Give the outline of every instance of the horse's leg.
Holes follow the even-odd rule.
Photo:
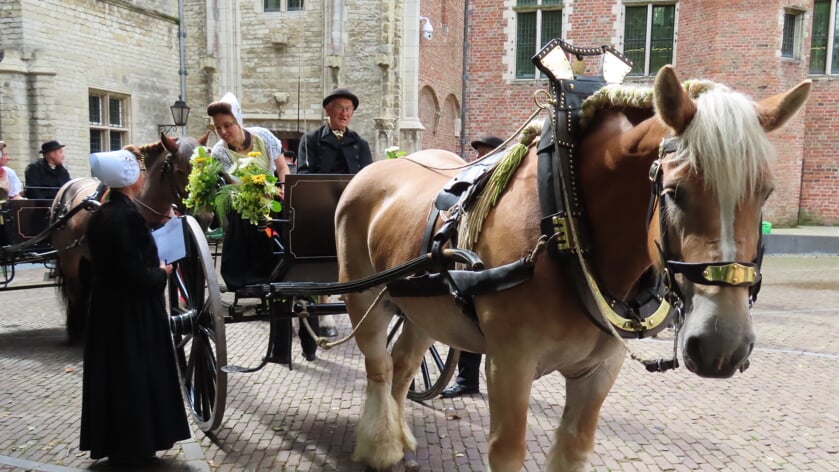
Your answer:
[[[411,382],[420,365],[425,354],[434,341],[424,334],[405,318],[400,335],[394,344],[391,353],[393,365],[393,385],[392,394],[400,407],[400,411],[404,411],[404,405]]]
[[[536,371],[536,362],[532,356],[522,351],[505,349],[506,352],[488,353],[486,358],[487,387],[490,412],[490,431],[488,443],[488,472],[516,472],[522,469],[526,451],[525,434],[531,387]]]
[[[85,335],[91,277],[89,264],[78,249],[68,251],[56,259],[56,267],[58,275],[59,290],[65,306],[66,327],[69,343],[74,344],[83,341]]]
[[[353,460],[378,470],[390,468],[403,459],[405,449],[413,451],[416,447],[416,441],[405,422],[401,404],[392,397],[393,362],[386,348],[387,326],[393,315],[393,310],[380,304],[371,311],[358,329],[355,336],[356,341],[365,358],[365,366],[367,378],[366,398],[356,431],[356,442],[353,454]],[[374,295],[368,291],[363,293],[346,295],[346,302],[353,324],[357,325],[374,300]]]
[[[566,380],[566,401],[560,426],[556,431],[554,444],[548,456],[548,471],[581,471],[586,470],[589,457],[594,448],[594,439],[601,407],[615,381],[624,361],[624,349],[614,349],[613,354],[591,369],[577,376]]]

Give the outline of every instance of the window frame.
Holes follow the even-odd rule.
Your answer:
[[[292,13],[305,11],[305,0],[276,0],[280,7],[269,9],[267,5],[268,0],[260,0],[261,6],[263,13],[283,13],[290,12]],[[294,3],[295,8],[291,10],[290,4]]]
[[[649,77],[658,71],[650,71],[651,67],[653,32],[653,11],[655,7],[664,7],[671,6],[674,8],[673,17],[673,30],[671,46],[671,58],[670,63],[675,63],[677,54],[679,11],[679,2],[672,0],[623,0],[622,16],[623,30],[621,33],[621,50],[626,56],[626,9],[631,8],[646,7],[646,23],[644,45],[644,64],[642,72],[629,72],[628,77]]]
[[[781,40],[780,55],[782,59],[793,60],[800,60],[802,56],[802,44],[804,21],[804,9],[786,7],[782,11],[783,18],[782,23],[782,35]],[[788,16],[793,16],[790,35],[792,37],[787,37]],[[791,39],[791,55],[785,55],[785,44]]]
[[[516,31],[514,36],[513,59],[513,80],[533,81],[546,79],[530,60],[543,46],[553,38],[541,38],[545,30],[543,24],[543,12],[560,12],[559,34],[561,39],[565,29],[563,24],[565,20],[564,7],[564,1],[560,0],[515,0],[512,10],[515,16]],[[520,40],[519,36],[521,15],[535,13],[535,31],[536,37],[532,40],[536,47],[527,57],[526,64],[519,64],[520,54],[526,53],[519,48]],[[520,75],[521,66],[527,65],[528,72],[532,71],[532,75]],[[520,5],[524,2],[533,3],[532,5]]]
[[[814,32],[816,20],[815,2],[813,6],[810,36],[810,44],[808,60],[808,73],[811,75],[839,75],[839,67],[833,68],[833,62],[836,60],[834,52],[837,47],[836,40],[839,39],[837,28],[839,25],[836,20],[837,10],[837,0],[827,0],[828,6],[828,21],[826,35],[827,33],[825,48],[824,67],[814,73],[812,65],[814,45],[813,47]]]
[[[129,94],[98,89],[88,89],[88,125],[89,133],[88,142],[91,153],[118,150],[130,143],[131,115],[131,98]],[[99,101],[97,121],[93,120],[93,111],[90,104],[95,97]],[[112,115],[112,104],[119,104],[119,120],[114,122]],[[112,144],[112,137],[115,133],[121,136],[121,143]],[[94,142],[93,133],[98,133],[99,139],[98,147]]]

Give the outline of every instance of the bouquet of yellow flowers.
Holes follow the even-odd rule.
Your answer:
[[[183,201],[184,205],[188,208],[194,209],[198,211],[213,211],[219,175],[222,171],[221,164],[210,156],[205,146],[197,146],[190,160],[191,164],[191,169],[186,188],[188,195]]]
[[[248,159],[241,159],[231,171],[231,175],[238,179],[239,183],[225,185],[220,188],[215,197],[215,205],[217,213],[221,216],[225,215],[231,208],[236,211],[245,219],[256,225],[268,218],[271,212],[279,212],[282,208],[280,202],[274,199],[279,195],[280,190],[276,183],[278,179],[256,163],[254,158],[262,155],[258,152],[251,152]]]

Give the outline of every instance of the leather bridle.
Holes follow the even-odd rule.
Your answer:
[[[174,205],[178,213],[182,214],[186,214],[186,209],[183,203],[183,198],[177,184],[176,180],[173,175],[170,181],[173,192],[176,198]],[[170,151],[161,163],[159,177],[161,181],[165,178],[167,174],[174,174],[173,154]],[[134,200],[147,210],[156,215],[164,218],[168,220],[171,216],[168,214],[164,214],[156,210],[138,198]]]
[[[680,273],[684,278],[696,284],[735,287],[748,287],[750,307],[756,300],[761,286],[762,277],[760,270],[765,249],[760,228],[756,258],[750,262],[730,261],[689,263],[678,261],[669,249],[668,224],[666,220],[666,209],[667,201],[663,196],[665,190],[663,186],[663,163],[667,156],[675,154],[680,138],[671,137],[663,139],[660,145],[658,159],[653,162],[648,173],[651,183],[651,193],[648,211],[647,229],[652,221],[657,203],[658,204],[659,226],[660,237],[656,242],[666,280],[666,296],[672,305],[678,309],[679,313],[677,324],[681,322],[685,296],[675,276]]]

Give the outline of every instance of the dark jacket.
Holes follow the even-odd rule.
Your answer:
[[[93,459],[105,457],[126,459],[150,457],[156,451],[172,447],[173,443],[191,436],[180,391],[175,356],[163,294],[167,279],[166,273],[160,268],[156,245],[143,219],[129,198],[118,192],[112,192],[109,200],[91,217],[86,234],[92,260],[93,281],[84,358],[80,450],[89,451]]]
[[[53,168],[42,158],[29,164],[25,170],[25,187],[24,196],[29,199],[53,199],[62,185],[70,180],[70,174],[62,164]]]
[[[368,142],[357,133],[349,129],[345,132],[341,141],[339,142],[328,126],[324,125],[318,129],[305,134],[299,145],[297,162],[298,166],[297,174],[355,174],[362,168],[372,163],[372,156]]]

